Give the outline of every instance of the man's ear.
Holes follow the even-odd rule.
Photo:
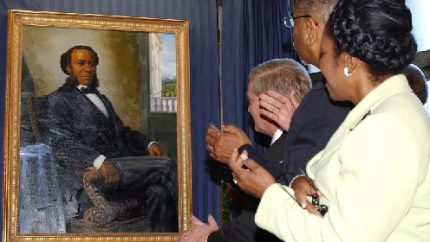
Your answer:
[[[302,21],[305,21],[305,40],[307,44],[307,45],[311,46],[312,45],[316,42],[319,35],[318,31],[320,31],[318,24],[312,17],[307,17],[309,18],[306,18]]]
[[[71,68],[69,63],[66,67],[67,73],[68,74],[70,75],[71,73]]]

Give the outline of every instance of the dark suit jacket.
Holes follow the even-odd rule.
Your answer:
[[[288,138],[284,146],[283,164],[282,175],[285,179],[286,185],[297,175],[304,171],[307,163],[313,156],[324,148],[329,140],[348,114],[352,107],[351,103],[333,103],[330,99],[323,82],[320,82],[315,85],[301,103],[293,115],[288,133]],[[274,177],[279,176],[277,173]]]
[[[57,90],[46,97],[39,112],[39,122],[40,128],[44,142],[53,147],[54,156],[59,160],[61,166],[76,172],[82,171],[86,168],[92,166],[95,158],[102,154],[109,158],[115,157],[147,155],[147,147],[151,139],[142,133],[132,130],[124,125],[118,116],[115,112],[111,103],[105,95],[98,94],[108,111],[109,117],[105,117],[103,113],[82,93],[75,87],[66,83]]]
[[[112,201],[124,199],[128,197],[136,198],[138,202],[132,215],[138,216],[144,213],[151,223],[151,229],[156,232],[177,231],[177,197],[176,162],[165,157],[147,157],[147,147],[152,140],[144,134],[126,127],[115,112],[111,103],[106,96],[96,93],[108,111],[108,118],[76,87],[66,83],[56,91],[46,97],[42,104],[39,113],[39,124],[43,141],[52,147],[52,152],[60,165],[62,192],[67,212],[66,219],[76,216],[80,217],[91,204],[84,192],[82,178],[79,174],[89,167],[93,166],[94,159],[103,153],[116,167],[120,173],[121,179],[119,186],[112,188],[105,188],[103,184],[99,184],[105,197]]]
[[[238,151],[247,150],[250,157],[268,170],[278,181],[286,184],[290,182],[293,177],[304,171],[307,163],[315,154],[324,148],[331,136],[343,121],[351,107],[346,104],[335,104],[330,101],[327,91],[322,82],[314,85],[310,92],[306,95],[293,115],[288,133],[283,145],[282,157],[274,160],[258,154],[252,146],[248,145],[242,146]],[[266,235],[262,235],[261,229],[255,229],[256,226],[254,220],[255,211],[244,211],[230,224],[211,234],[208,239],[208,242],[221,241],[225,242],[230,241],[235,242],[244,241],[277,241],[274,237],[270,238]]]
[[[277,241],[276,236],[269,233],[264,230],[258,228],[254,222],[255,211],[258,205],[259,201],[258,199],[241,191],[239,187],[236,192],[241,192],[248,198],[246,208],[243,208],[240,214],[229,224],[223,227],[219,230],[211,234],[208,241],[230,241],[234,242],[241,241]],[[281,164],[278,162],[282,160],[283,152],[283,148],[287,138],[287,134],[285,131],[266,151],[262,156],[265,162],[261,164],[267,170],[275,169]],[[251,151],[255,153],[255,150]]]
[[[282,159],[283,153],[283,148],[288,136],[287,132],[283,132],[281,136],[272,144],[269,147],[263,154],[263,158],[269,163],[266,163],[262,164],[267,170],[271,163],[280,163],[278,162]]]
[[[93,162],[95,158],[102,154],[109,158],[134,155],[147,155],[146,148],[151,140],[144,135],[125,127],[120,119],[115,112],[109,100],[103,95],[99,95],[107,110],[109,116],[105,117],[103,113],[80,91],[76,87],[66,83],[57,90],[42,99],[40,105],[38,112],[38,116],[39,128],[41,133],[42,141],[52,147],[52,151],[55,158],[60,164],[61,181],[60,181],[67,211],[66,219],[76,216],[80,216],[91,204],[83,190],[82,172],[87,168],[93,166]]]

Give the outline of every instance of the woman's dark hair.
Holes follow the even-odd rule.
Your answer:
[[[405,0],[340,0],[333,11],[327,23],[327,33],[333,36],[337,47],[337,53],[345,52],[366,62],[371,73],[376,76],[387,74],[396,74],[401,72],[408,64],[412,62],[416,52],[417,46],[414,38],[411,33],[412,27],[412,18],[410,10],[405,6]]]

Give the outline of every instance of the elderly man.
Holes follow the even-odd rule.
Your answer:
[[[270,170],[278,167],[283,155],[283,148],[287,134],[282,127],[272,120],[267,118],[261,114],[259,95],[270,90],[275,91],[296,105],[300,102],[309,90],[311,86],[311,80],[304,67],[297,62],[291,59],[274,59],[259,65],[250,71],[247,93],[249,104],[248,111],[253,120],[255,130],[268,136],[272,137],[271,145],[263,155],[264,159],[263,166]],[[276,239],[272,235],[256,227],[253,219],[258,201],[251,197],[247,197],[246,205],[239,216],[230,224],[216,231],[217,226],[214,220],[210,217],[210,226],[206,225],[193,216],[192,219],[193,227],[181,236],[180,241],[204,241],[210,234],[209,241],[215,238],[220,238],[220,241],[224,241],[225,237],[230,235],[241,236],[241,241],[252,241],[257,237],[265,240],[270,239]],[[251,143],[245,133],[233,125],[226,125],[221,131],[213,126],[209,127],[206,139],[211,157],[223,163],[227,163],[233,154],[242,145]],[[283,120],[288,123],[291,118],[293,112],[283,112]]]
[[[64,73],[68,75],[64,84],[59,89],[45,97],[39,116],[39,124],[44,142],[51,146],[55,157],[64,171],[65,182],[69,185],[66,201],[77,201],[68,206],[69,217],[81,217],[90,205],[83,188],[82,173],[89,167],[95,168],[103,179],[100,189],[107,200],[117,201],[112,215],[104,220],[105,224],[121,217],[146,216],[151,222],[151,231],[157,232],[168,231],[177,231],[177,210],[176,163],[166,158],[155,159],[147,156],[161,156],[165,153],[156,142],[144,134],[126,127],[116,113],[109,99],[97,90],[99,83],[96,71],[99,60],[97,53],[90,46],[74,46],[62,55],[60,63]]]

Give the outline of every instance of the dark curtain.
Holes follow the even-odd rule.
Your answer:
[[[247,99],[246,95],[247,83],[247,76],[251,69],[257,65],[273,58],[293,58],[292,39],[290,29],[286,28],[283,22],[289,8],[288,0],[224,0],[223,12],[222,43],[222,75],[223,113],[225,122],[235,124],[246,131],[257,144],[263,143],[262,136],[254,133],[252,121],[250,116],[247,111]],[[260,151],[264,150],[263,146],[257,145]]]
[[[0,4],[0,74],[0,94],[4,98],[5,89],[6,48],[7,34],[7,9],[16,8],[31,10],[58,11],[64,12],[87,13],[139,16],[163,18],[184,19],[189,21],[190,31],[190,81],[191,103],[192,149],[193,198],[192,203],[194,214],[201,218],[206,218],[207,214],[212,214],[219,222],[220,190],[216,179],[211,179],[209,174],[208,159],[204,139],[208,123],[213,122],[219,122],[218,54],[217,49],[217,28],[216,1],[211,0],[79,0],[2,0]],[[0,124],[3,128],[4,99],[0,97]],[[3,163],[1,165],[0,177],[2,176]],[[2,138],[4,129],[0,128]]]
[[[270,138],[254,131],[254,127],[251,116],[247,113],[247,107],[248,103],[246,95],[247,83],[248,74],[253,67],[268,60],[275,58],[293,58],[292,37],[290,29],[284,26],[284,18],[289,14],[289,0],[223,0],[223,8],[221,48],[221,74],[222,114],[224,122],[234,124],[245,131],[251,139],[254,145],[261,154],[270,142]],[[229,203],[229,199],[225,198],[225,186],[223,186],[223,202],[222,206],[223,222],[228,223],[236,211],[231,209]],[[222,174],[223,180],[228,180],[230,175],[229,169],[224,167]]]

